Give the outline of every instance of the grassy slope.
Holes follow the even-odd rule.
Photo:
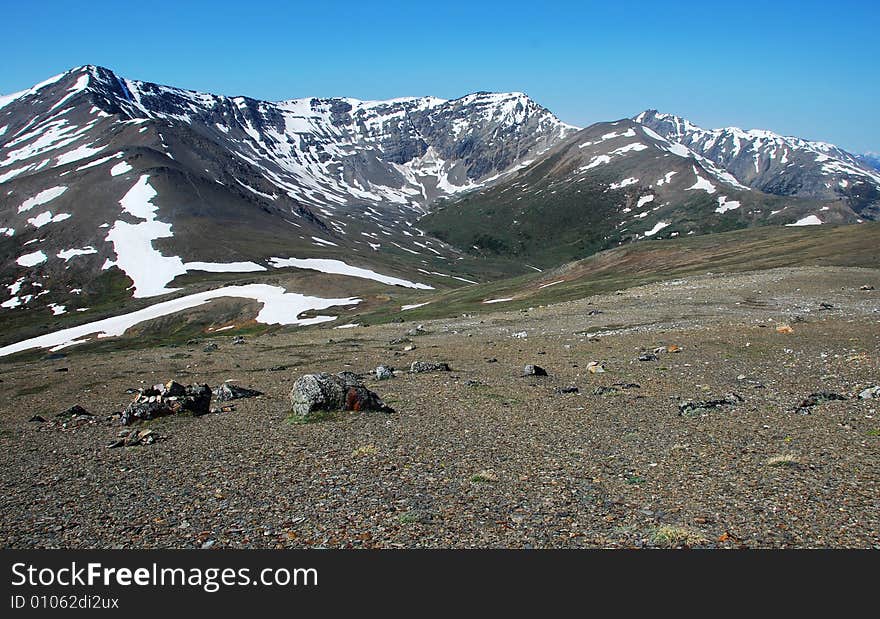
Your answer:
[[[716,234],[658,241],[642,241],[596,254],[588,258],[564,265],[555,269],[478,286],[470,286],[437,295],[425,295],[411,302],[432,301],[429,305],[400,314],[390,308],[393,313],[378,312],[361,316],[360,320],[379,322],[403,316],[410,320],[427,319],[478,311],[514,309],[575,299],[671,278],[709,273],[736,272],[798,266],[844,266],[880,268],[880,222],[856,225],[811,227],[762,227]],[[514,297],[512,302],[487,305],[482,302],[487,299]],[[541,285],[560,280],[564,282],[541,289]]]

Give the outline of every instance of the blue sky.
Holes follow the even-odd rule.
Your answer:
[[[875,0],[826,2],[775,0],[714,1],[492,2],[446,0],[434,2],[361,1],[258,2],[227,1],[73,2],[0,0],[5,26],[0,48],[6,61],[0,73],[0,93],[20,90],[73,66],[98,63],[128,77],[210,92],[272,100],[310,96],[348,96],[370,99],[429,94],[451,99],[477,90],[524,91],[569,123],[581,125],[633,115],[648,107],[676,113],[706,127],[735,125],[830,141],[857,152],[880,150],[880,73],[877,62],[876,32],[880,21],[880,3]]]

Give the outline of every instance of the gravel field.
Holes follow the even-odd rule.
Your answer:
[[[880,547],[880,399],[860,399],[857,394],[880,383],[880,270],[820,267],[697,276],[520,312],[505,312],[501,302],[491,312],[423,323],[426,333],[392,345],[414,322],[347,329],[311,328],[247,338],[242,345],[219,335],[191,345],[97,354],[68,348],[65,358],[0,362],[3,402],[0,419],[0,546],[8,548],[155,548],[670,547]],[[232,401],[233,410],[197,417],[176,415],[145,422],[161,439],[152,444],[111,449],[122,427],[108,415],[122,409],[135,397],[125,391],[171,380],[215,386],[227,380],[265,392],[263,396]],[[304,425],[292,422],[288,392],[302,373],[354,371],[396,411],[340,413]],[[78,403],[96,416],[91,423],[61,425],[55,414]],[[413,361],[448,362],[452,371],[418,374],[405,372]],[[396,377],[381,381],[368,375],[379,363],[396,367]],[[823,391],[844,397],[801,408],[808,396]],[[522,376],[526,363],[544,367],[548,377]],[[726,404],[700,409],[699,402],[728,399]],[[604,364],[604,373],[588,372],[589,362]],[[660,347],[655,360],[638,359]]]

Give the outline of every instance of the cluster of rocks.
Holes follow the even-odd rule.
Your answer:
[[[826,402],[835,401],[843,401],[848,399],[847,396],[834,392],[824,391],[812,393],[801,401],[797,408],[797,412],[804,414],[809,414],[811,408]]]
[[[29,418],[28,422],[45,423],[63,430],[74,429],[82,426],[94,424],[98,422],[99,418],[80,405],[77,404],[57,413],[51,422],[41,415],[36,414]]]
[[[201,416],[209,413],[212,395],[211,388],[207,384],[185,386],[172,380],[164,384],[159,384],[139,390],[134,400],[120,413],[120,420],[123,425],[129,425],[137,421],[142,421],[164,416],[182,413],[189,413],[195,416]]]
[[[306,421],[314,417],[316,413],[339,411],[367,411],[394,412],[392,408],[386,405],[377,394],[366,388],[356,374],[347,371],[334,374],[320,373],[303,375],[294,384],[290,392],[290,399],[294,415]]]
[[[207,384],[194,384],[186,386],[172,380],[163,384],[159,384],[133,391],[136,395],[134,399],[120,414],[120,420],[123,425],[129,425],[137,421],[144,421],[170,415],[186,413],[196,417],[217,411],[211,408],[212,397],[221,402],[264,395],[260,391],[235,385],[228,382],[222,384],[212,390]],[[233,410],[228,407],[219,410]]]
[[[124,430],[119,433],[117,439],[109,444],[107,448],[131,447],[136,446],[149,445],[164,438],[152,429],[133,429],[131,430]]]

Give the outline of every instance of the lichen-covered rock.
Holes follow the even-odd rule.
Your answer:
[[[375,375],[378,380],[385,380],[393,378],[393,368],[383,365],[379,365],[375,370]]]
[[[306,420],[318,411],[370,411],[393,412],[391,408],[384,404],[379,396],[365,387],[353,372],[341,372],[335,375],[323,373],[302,375],[295,383],[289,395],[294,414]]]
[[[450,368],[448,364],[444,362],[437,363],[433,362],[416,361],[411,364],[410,371],[412,373],[441,372],[450,371]]]

